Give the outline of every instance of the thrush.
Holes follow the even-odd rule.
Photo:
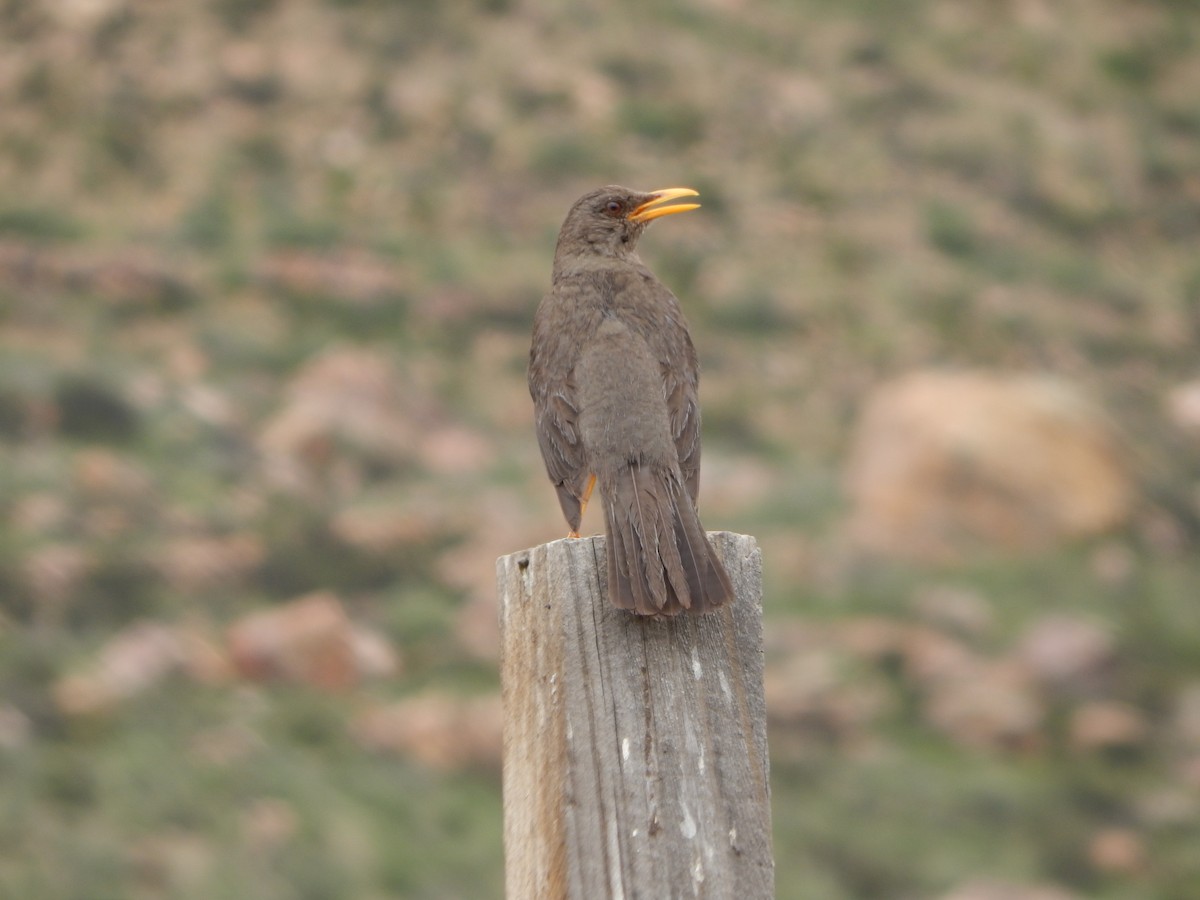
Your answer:
[[[551,287],[535,313],[528,376],[540,449],[572,536],[577,538],[583,513],[596,485],[602,498],[607,537],[609,597],[615,606],[647,617],[709,612],[734,598],[732,586],[705,533],[697,511],[701,450],[697,355],[678,299],[647,267],[635,252],[640,237],[653,219],[698,208],[698,203],[670,203],[699,193],[686,187],[644,192],[609,185],[584,195],[572,206],[562,226],[555,251]]]

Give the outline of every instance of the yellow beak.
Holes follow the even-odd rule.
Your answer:
[[[694,203],[677,204],[669,206],[660,205],[682,197],[700,196],[697,191],[689,188],[676,187],[651,191],[652,198],[639,206],[630,213],[628,219],[639,224],[664,216],[689,211],[699,208],[700,204]]]

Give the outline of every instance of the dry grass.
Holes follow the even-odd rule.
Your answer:
[[[6,782],[0,824],[0,893],[44,897],[470,897],[499,894],[499,796],[491,774],[440,775],[367,755],[348,738],[340,704],[299,692],[167,684],[105,723],[70,722],[51,703],[51,685],[120,627],[140,617],[223,624],[243,610],[329,588],[406,652],[404,679],[367,692],[404,693],[430,685],[490,689],[495,673],[456,631],[461,610],[487,596],[493,555],[558,536],[562,528],[533,443],[524,377],[529,318],[546,283],[555,230],[573,197],[598,183],[697,186],[705,210],[653,230],[643,254],[684,299],[705,367],[705,522],[755,533],[768,549],[768,608],[779,621],[913,615],[907,601],[931,581],[969,582],[997,612],[995,650],[1048,609],[1089,610],[1115,627],[1122,664],[1112,695],[1145,711],[1153,737],[1134,758],[1074,758],[1052,713],[1039,753],[983,756],[950,743],[898,699],[863,753],[835,745],[775,760],[780,897],[935,897],[976,875],[1057,884],[1093,897],[1183,897],[1199,892],[1197,748],[1179,750],[1172,717],[1186,686],[1200,680],[1197,449],[1167,421],[1162,398],[1195,370],[1200,328],[1199,8],[1192,2],[661,2],[561,9],[522,2],[416,4],[363,0],[190,4],[0,3],[0,631],[0,769]],[[932,364],[1061,374],[1100,400],[1123,433],[1143,489],[1135,522],[1100,547],[1053,548],[1035,560],[971,560],[951,575],[865,564],[842,546],[839,480],[850,425],[869,388],[892,375]],[[280,462],[262,444],[298,373],[335,345],[382,357],[399,379],[394,413],[419,441],[397,453],[354,432]],[[240,545],[246,534],[262,545],[261,561],[207,582],[171,574],[167,547]],[[1108,826],[1132,827],[1148,852],[1144,866],[1112,871],[1088,859],[1090,836]],[[1134,574],[1113,585],[1093,555],[1116,546]],[[375,548],[346,538],[367,505]],[[217,763],[201,747],[235,747]],[[1174,814],[1152,801],[1174,791]]]

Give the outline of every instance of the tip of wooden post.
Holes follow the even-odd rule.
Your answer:
[[[564,537],[498,557],[497,563],[512,558],[529,557],[537,551],[542,549],[555,551],[593,544],[598,541],[602,547],[605,543],[606,537],[602,532],[576,538]],[[753,549],[757,547],[757,542],[754,536],[728,531],[712,531],[706,533],[714,545],[731,543],[735,545],[747,545],[742,549]]]
[[[562,538],[497,558],[495,568],[502,620],[506,608],[522,594],[531,592],[535,584],[549,577],[564,578],[578,590],[581,584],[581,573],[590,573],[585,580],[595,581],[598,596],[605,597],[607,580],[605,534],[596,534],[578,538]],[[709,541],[733,579],[735,596],[741,603],[749,599],[761,611],[761,553],[754,536],[726,531],[708,532]]]

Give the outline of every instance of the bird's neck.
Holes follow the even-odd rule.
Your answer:
[[[624,268],[642,269],[644,265],[635,251],[630,248],[621,252],[612,254],[601,252],[585,252],[557,253],[554,260],[552,276],[555,281],[574,275]]]

